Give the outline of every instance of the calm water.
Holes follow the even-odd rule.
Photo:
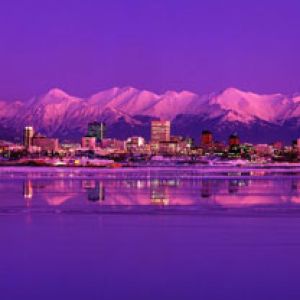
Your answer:
[[[300,275],[300,179],[298,170],[277,170],[204,169],[102,170],[79,170],[18,168],[0,170],[0,235],[1,239],[0,274],[0,299],[6,300],[15,299],[286,299],[300,299],[299,279]]]

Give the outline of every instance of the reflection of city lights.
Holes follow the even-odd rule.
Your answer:
[[[137,188],[140,189],[144,187],[144,182],[141,180],[137,180]]]
[[[96,187],[96,181],[94,180],[82,180],[82,188],[87,189],[92,189]]]
[[[167,205],[186,205],[228,207],[247,207],[265,205],[300,204],[300,180],[296,178],[285,180],[275,180],[268,178],[259,181],[257,178],[239,177],[222,179],[211,177],[204,177],[191,180],[179,179],[181,180],[172,179],[161,176],[154,179],[120,178],[109,180],[96,177],[85,177],[72,180],[68,178],[64,179],[54,177],[50,180],[39,177],[33,174],[29,174],[23,181],[20,181],[21,187],[19,193],[23,193],[23,205],[29,208],[33,205],[61,206],[67,201],[71,200],[66,209],[76,205],[94,207],[98,208],[103,206],[107,207],[115,205],[119,205],[134,206],[138,205],[157,206],[157,209],[167,209]],[[82,195],[85,197],[86,201],[82,201]],[[33,195],[36,202],[32,201]]]
[[[170,186],[177,186],[178,185],[178,181],[176,180],[168,180],[167,184]]]
[[[203,198],[207,198],[211,197],[212,193],[212,182],[210,181],[204,180],[202,181],[201,192],[201,197]]]
[[[165,199],[167,198],[163,199],[152,199],[152,204],[157,205],[168,205],[169,203],[169,199]]]
[[[90,187],[85,189],[87,189],[87,192],[88,200],[94,202],[100,201],[104,201],[105,199],[105,190],[103,182],[98,182],[94,181],[94,184],[90,185]]]
[[[159,187],[155,186],[151,189],[150,196],[151,202],[152,204],[161,205],[168,205],[169,203],[169,198],[167,192],[166,187],[163,186]]]
[[[72,196],[67,194],[68,195],[53,195],[46,197],[46,199],[47,203],[51,206],[59,206],[61,205],[70,199],[71,199]]]
[[[157,179],[155,179],[151,181],[151,185],[156,186],[160,185],[159,184],[159,180]]]
[[[100,201],[104,201],[105,199],[105,188],[103,182],[100,182],[99,187],[99,199]]]
[[[253,170],[255,171],[250,171],[250,176],[259,176],[259,177],[267,175],[266,174],[266,172],[262,170]]]
[[[24,182],[23,189],[23,195],[25,199],[32,199],[33,195],[33,191],[32,182],[31,180],[27,180]]]

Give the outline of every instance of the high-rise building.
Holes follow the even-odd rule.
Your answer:
[[[28,149],[32,146],[32,143],[34,135],[34,131],[33,127],[29,126],[27,126],[24,128],[23,139],[23,143],[25,148]]]
[[[201,146],[208,147],[212,146],[213,144],[213,136],[211,132],[207,130],[203,130],[205,131],[202,131],[201,140]]]
[[[106,126],[105,123],[101,122],[92,122],[88,124],[88,132],[87,136],[91,137],[95,137],[97,142],[101,142],[105,137]]]
[[[228,140],[229,146],[228,157],[236,158],[241,156],[242,148],[241,150],[240,144],[240,140],[238,135],[236,134],[231,134],[229,137],[229,142]]]
[[[229,141],[229,146],[238,146],[240,143],[240,139],[238,135],[236,134],[231,134],[229,137],[229,139],[228,143]]]
[[[151,141],[154,142],[163,142],[170,141],[170,132],[171,126],[170,121],[158,121],[156,120],[151,122]]]

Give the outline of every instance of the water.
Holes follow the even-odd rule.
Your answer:
[[[211,169],[206,168],[102,170],[89,169],[7,168],[0,171],[0,234],[1,238],[0,275],[0,295],[3,300],[22,299],[293,299],[300,299],[300,290],[298,279],[300,275],[300,179],[298,170],[294,169]]]

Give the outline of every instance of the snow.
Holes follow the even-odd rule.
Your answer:
[[[109,110],[112,122],[120,116],[126,116],[127,122],[135,122],[132,117],[136,115],[143,115],[172,120],[179,114],[189,114],[198,115],[209,118],[223,117],[223,121],[249,123],[261,120],[276,124],[281,124],[288,119],[300,117],[300,95],[292,97],[281,94],[261,95],[250,92],[241,91],[235,88],[229,88],[221,92],[208,95],[200,95],[187,91],[168,91],[162,94],[158,94],[145,90],[141,90],[131,87],[114,87],[95,94],[85,99],[70,95],[58,88],[52,89],[45,94],[34,98],[26,104],[18,102],[0,102],[0,116],[1,120],[16,122],[20,125],[31,122],[39,127],[43,127],[47,133],[47,127],[56,128],[60,127],[71,128],[75,124],[83,128],[91,120],[100,120]]]
[[[266,95],[262,95],[256,94],[249,92],[244,92],[233,88],[229,88],[213,98],[210,103],[213,104],[218,104],[220,108],[226,111],[230,111],[234,112],[230,116],[229,121],[242,121],[247,122],[252,121],[258,118],[259,119],[270,122],[277,123],[277,120],[281,120],[286,113],[291,110],[294,105],[293,100],[285,96],[280,94]]]

